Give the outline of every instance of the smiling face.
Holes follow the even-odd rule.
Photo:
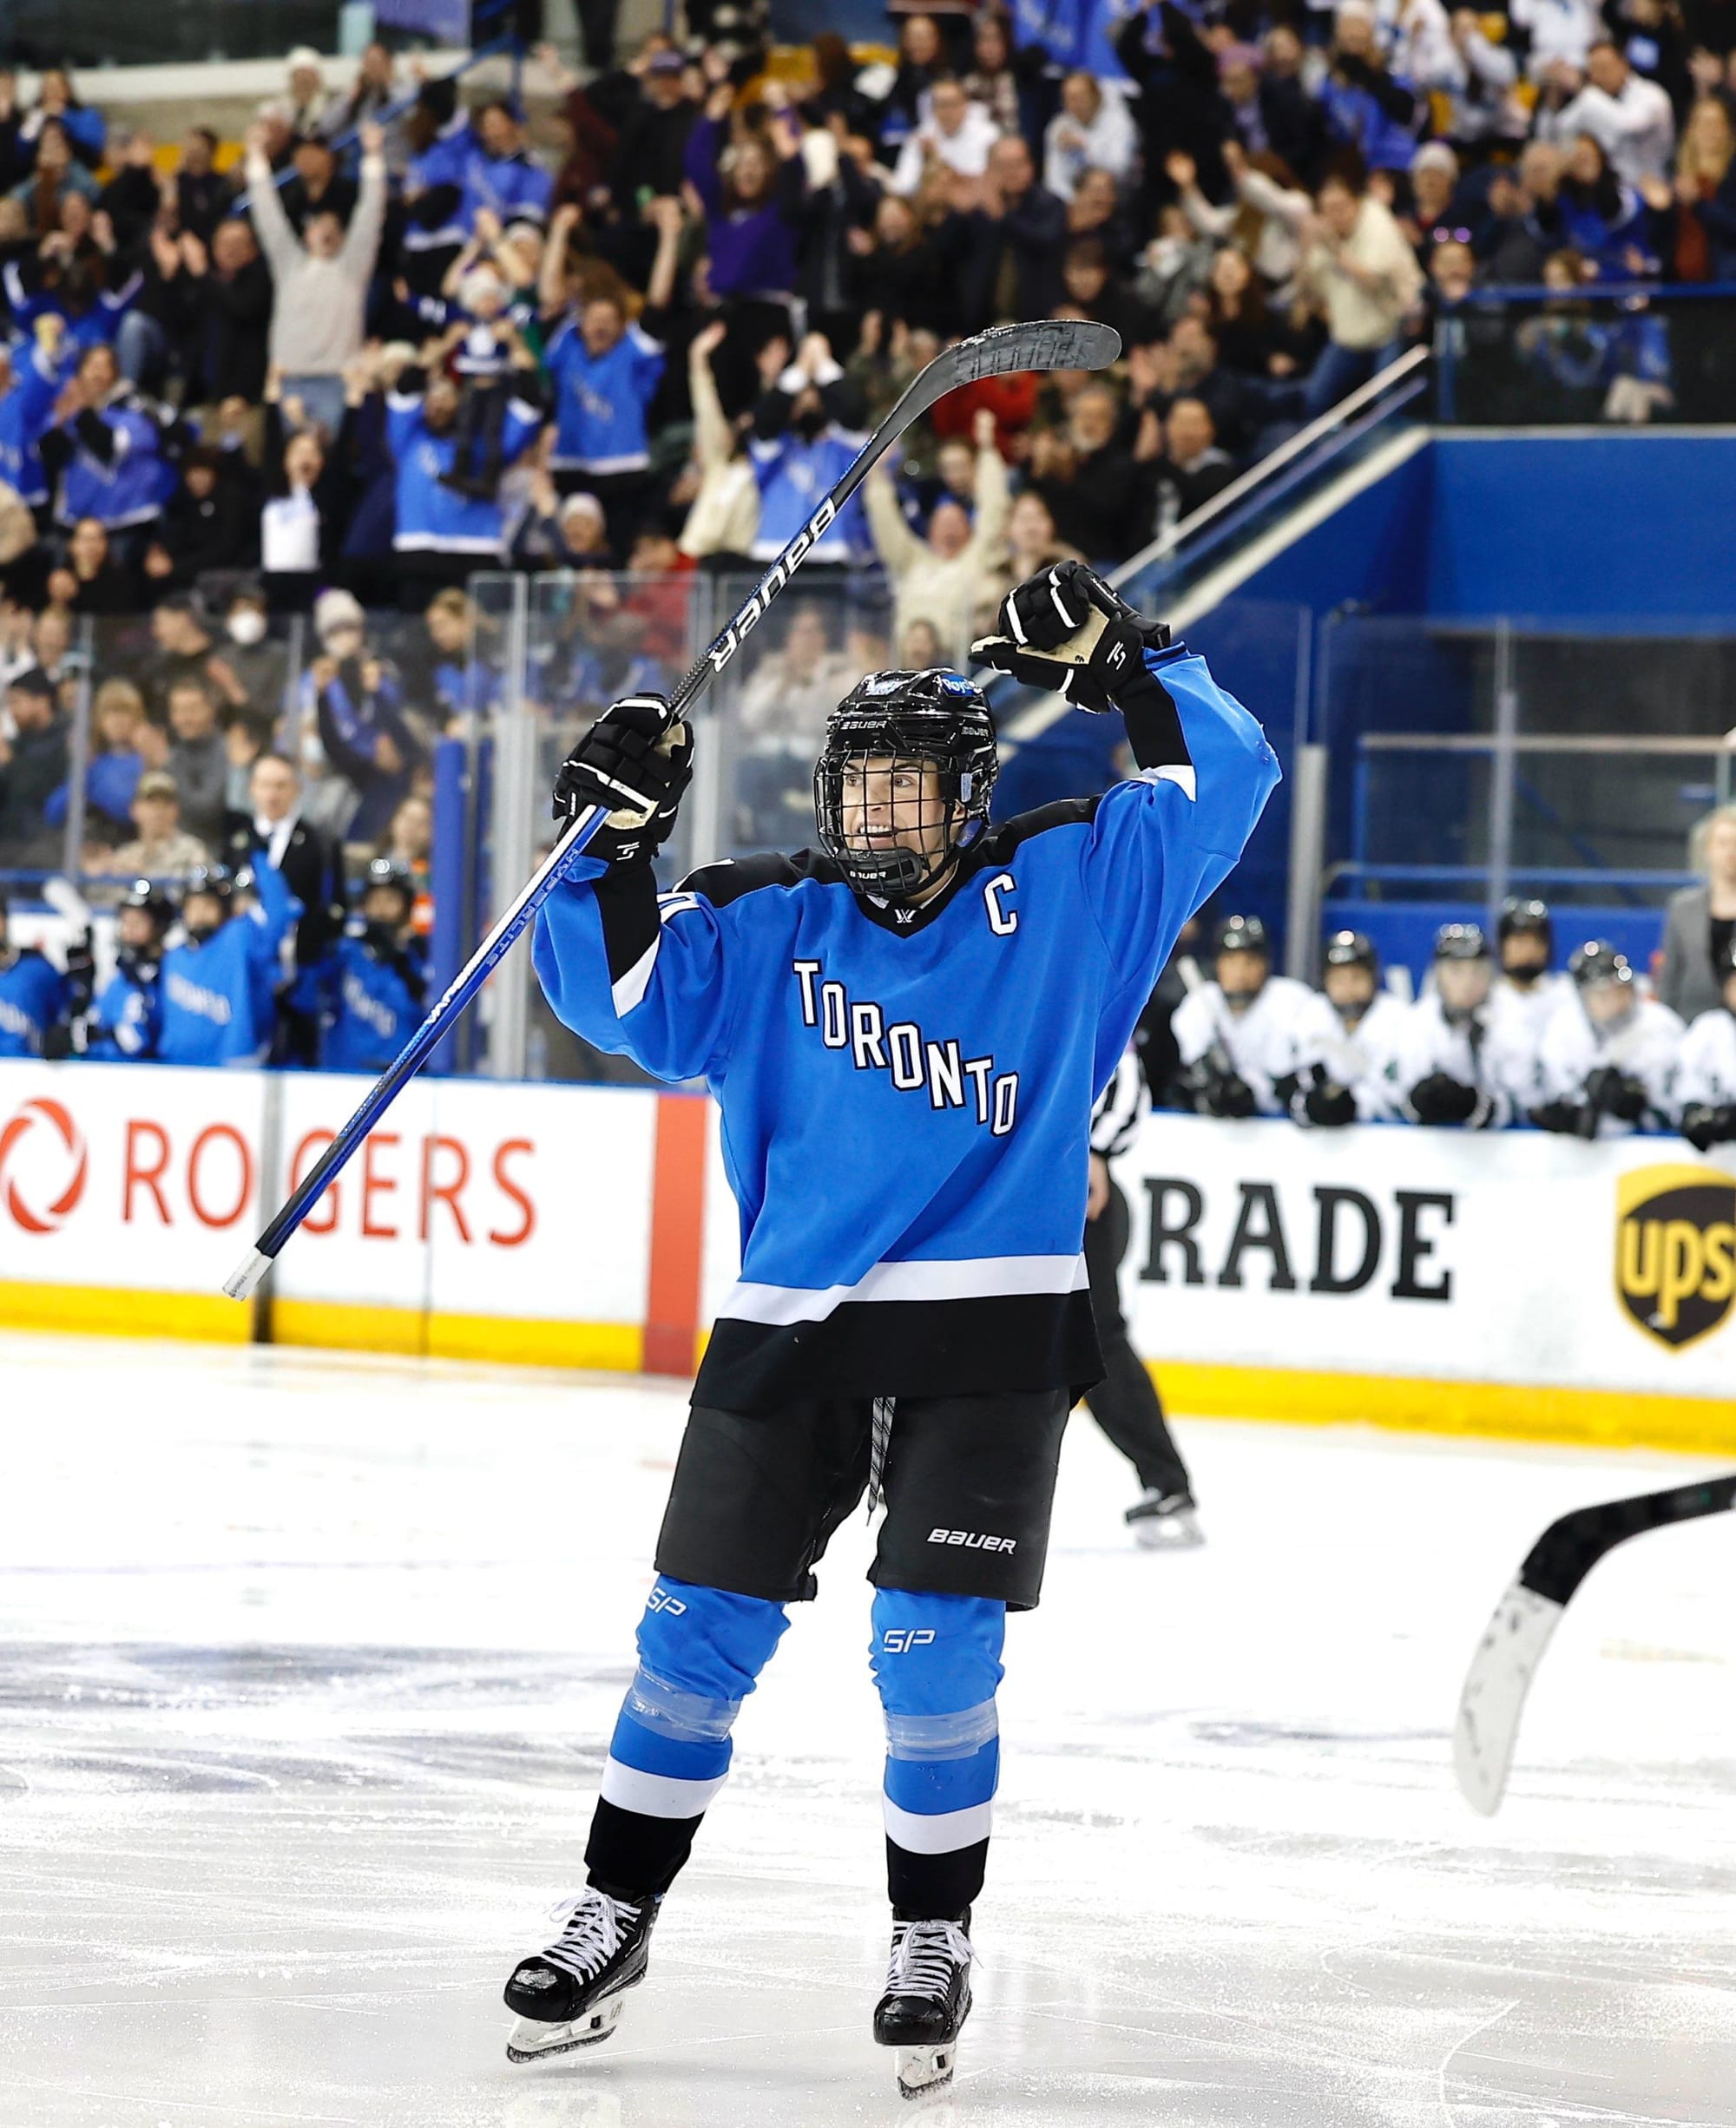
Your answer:
[[[932,761],[872,755],[847,764],[843,773],[841,819],[844,839],[850,849],[871,853],[904,848],[937,867],[946,857],[950,844],[950,808],[941,791],[939,770]]]

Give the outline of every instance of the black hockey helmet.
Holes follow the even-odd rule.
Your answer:
[[[1497,940],[1503,945],[1511,937],[1521,936],[1539,936],[1550,954],[1554,949],[1553,919],[1548,905],[1542,898],[1509,896],[1502,903],[1497,923]]]
[[[194,867],[187,874],[182,892],[183,905],[187,899],[202,895],[213,896],[221,903],[226,911],[232,907],[238,884],[236,873],[227,864],[214,863]]]
[[[1364,969],[1373,976],[1378,976],[1378,954],[1371,938],[1365,934],[1351,929],[1341,929],[1330,936],[1325,947],[1324,963],[1325,967],[1353,966]]]
[[[371,892],[383,889],[394,890],[400,896],[403,917],[407,919],[414,906],[416,895],[414,882],[408,868],[394,857],[382,855],[370,862],[361,884],[363,899]]]
[[[865,675],[832,713],[812,783],[819,844],[856,891],[891,903],[907,902],[933,883],[984,830],[997,768],[995,732],[986,699],[974,683],[947,669],[886,671]],[[933,854],[883,841],[879,847],[863,847],[845,837],[847,787],[855,784],[852,802],[859,809],[864,803],[865,765],[875,759],[933,764],[938,772],[940,795],[948,806],[945,851]],[[898,820],[894,811],[892,831],[939,824]]]
[[[1260,917],[1233,915],[1220,925],[1215,936],[1213,949],[1216,956],[1246,952],[1270,960],[1271,955],[1269,935]]]
[[[1635,979],[1629,960],[1608,941],[1593,939],[1583,943],[1568,956],[1568,975],[1581,992],[1608,984],[1632,985]]]
[[[1451,923],[1440,926],[1435,936],[1432,957],[1437,961],[1483,961],[1490,958],[1490,949],[1487,935],[1481,925],[1471,923]]]
[[[122,897],[117,905],[117,911],[131,909],[142,910],[151,917],[159,939],[164,935],[174,921],[174,906],[167,892],[150,880],[140,877]]]

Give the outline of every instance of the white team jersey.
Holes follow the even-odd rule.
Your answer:
[[[1675,1112],[1678,1117],[1690,1104],[1717,1107],[1736,1103],[1736,1015],[1720,1005],[1700,1014],[1688,1025],[1680,1048],[1674,1090]]]
[[[1594,1072],[1610,1066],[1641,1082],[1656,1118],[1675,1114],[1674,1075],[1686,1028],[1678,1014],[1653,998],[1637,996],[1633,1011],[1619,1027],[1608,1034],[1595,1027],[1576,994],[1562,1002],[1545,1029],[1540,1053],[1540,1074],[1543,1101],[1581,1101],[1588,1080]],[[1639,1126],[1607,1113],[1599,1118],[1599,1137],[1624,1137]],[[1656,1128],[1655,1117],[1646,1119]]]
[[[1320,1062],[1328,1078],[1354,1095],[1359,1121],[1391,1120],[1400,1114],[1398,1077],[1412,1006],[1384,988],[1378,993],[1352,1030],[1325,995],[1320,994],[1322,1040]]]
[[[1528,1034],[1535,1043],[1541,1044],[1543,1032],[1559,1004],[1574,994],[1571,978],[1559,971],[1544,974],[1528,989],[1519,988],[1504,976],[1497,976],[1495,988],[1522,1016]]]
[[[1219,983],[1212,981],[1185,996],[1174,1015],[1172,1030],[1184,1068],[1205,1058],[1215,1042],[1222,1047],[1237,1074],[1252,1089],[1259,1114],[1278,1115],[1289,1113],[1274,1092],[1274,1083],[1319,1061],[1323,1044],[1322,998],[1298,979],[1272,975],[1243,1014],[1232,1014]]]
[[[1499,1126],[1528,1112],[1540,1099],[1536,1041],[1529,1033],[1527,1014],[1516,1008],[1509,993],[1496,988],[1465,1022],[1450,1023],[1437,991],[1430,989],[1409,1010],[1399,1053],[1397,1084],[1404,1098],[1423,1080],[1440,1073],[1487,1097],[1492,1104],[1491,1121]]]

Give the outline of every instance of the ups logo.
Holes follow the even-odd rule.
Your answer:
[[[1625,1308],[1641,1327],[1672,1348],[1681,1348],[1716,1329],[1728,1314],[1736,1286],[1736,1179],[1712,1169],[1686,1166],[1661,1166],[1636,1170],[1620,1178],[1617,1196],[1617,1288]]]

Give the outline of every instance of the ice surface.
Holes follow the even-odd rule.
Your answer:
[[[506,2063],[500,1985],[558,1895],[576,1886],[593,1784],[622,1685],[683,1404],[673,1390],[598,1377],[15,1337],[0,1341],[0,2125],[10,2128],[801,2128],[906,2118],[868,2023],[884,1958],[877,1709],[866,1673],[865,1525],[845,1532],[737,1731],[737,1769],[657,1929],[650,1979],[605,2049],[527,2070]],[[1186,2128],[1564,2128],[1580,2123],[1736,2124],[1736,1542],[1728,1517],[1660,1534],[1614,1554],[1576,1599],[1534,1691],[1503,1814],[1480,1821],[1454,1791],[1448,1737],[1463,1667],[1499,1593],[1541,1527],[1568,1506],[1693,1475],[1680,1461],[1218,1423],[1184,1428],[1209,1545],[1174,1557],[1135,1551],[1120,1528],[1130,1475],[1083,1418],[1069,1436],[1044,1605],[1009,1626],[998,1830],[975,1931],[984,1964],[954,2095],[924,2117],[1000,2128],[1155,2122]]]

